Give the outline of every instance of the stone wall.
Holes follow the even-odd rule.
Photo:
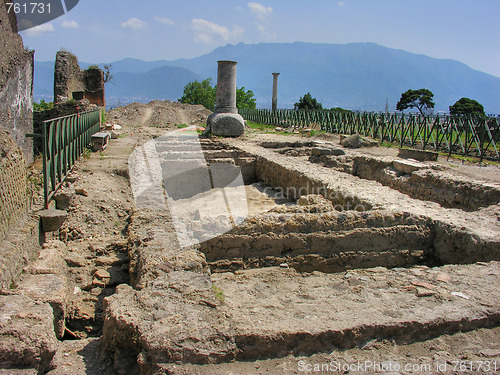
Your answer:
[[[58,51],[56,55],[54,74],[54,103],[60,103],[74,98],[73,97],[72,93],[76,91],[84,91],[83,73],[80,69],[78,62],[77,57],[66,51]]]
[[[104,72],[99,69],[89,69],[84,71],[84,75],[85,91],[84,98],[89,100],[90,104],[95,104],[100,107],[105,107],[105,99],[104,76]]]
[[[90,103],[99,106],[105,106],[104,73],[101,69],[93,69],[81,70],[77,61],[77,57],[67,51],[58,51],[56,57],[54,75],[54,103],[62,103],[72,99],[88,99]]]
[[[28,197],[27,188],[27,171],[20,148],[16,145],[8,133],[4,130],[0,130],[0,222],[0,239],[2,239],[10,225],[24,212],[27,206]]]
[[[31,195],[27,169],[21,150],[7,131],[0,129],[0,248],[0,290],[8,289],[15,284],[24,266],[32,259],[38,256],[40,240],[39,220],[27,214],[30,204]]]
[[[0,6],[0,164],[0,290],[7,289],[15,285],[23,268],[28,261],[38,256],[40,235],[38,219],[27,214],[30,207],[31,193],[27,165],[33,161],[33,140],[25,135],[33,132],[33,103],[32,96],[33,74],[33,52],[24,48],[22,39],[17,32],[17,22],[15,16],[8,15],[5,3],[1,1]]]
[[[0,128],[8,131],[10,135],[21,148],[27,165],[33,161],[33,143],[31,138],[26,137],[26,134],[33,133],[32,87],[33,83],[33,51],[29,51],[24,48],[22,39],[17,33],[17,24],[16,19],[7,13],[6,5],[3,1],[0,5],[0,46],[1,50],[0,57]]]

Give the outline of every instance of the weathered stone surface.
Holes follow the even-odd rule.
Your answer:
[[[207,133],[217,136],[230,137],[238,137],[244,134],[244,130],[245,124],[244,120],[239,114],[235,113],[213,113],[207,120]]]
[[[208,266],[203,254],[193,249],[181,249],[176,234],[174,224],[169,213],[165,211],[161,212],[157,212],[152,210],[143,210],[135,212],[132,216],[129,226],[129,243],[133,244],[130,249],[129,253],[130,261],[130,276],[132,285],[136,288],[141,289],[145,287],[158,277],[174,270],[187,270],[196,272],[201,274],[208,272]]]
[[[2,367],[16,367],[20,366],[33,367],[37,369],[39,373],[44,373],[50,369],[50,364],[58,346],[58,342],[54,333],[53,313],[50,305],[46,303],[36,302],[27,297],[18,295],[8,295],[6,296],[0,296],[0,363]]]
[[[26,296],[34,300],[50,304],[53,310],[54,330],[57,338],[62,339],[65,329],[66,305],[66,297],[67,291],[66,280],[62,277],[50,274],[43,275],[31,275],[24,277],[15,292]]]
[[[372,140],[366,137],[363,137],[356,133],[349,136],[345,138],[341,139],[341,145],[348,148],[353,148],[370,147],[377,146],[379,145],[378,141]]]
[[[65,275],[66,271],[66,265],[64,258],[67,250],[66,246],[63,242],[56,240],[50,240],[43,244],[38,257],[33,263],[23,269],[26,273],[35,274],[44,274]]]
[[[141,373],[146,373],[158,363],[166,363],[178,361],[196,363],[212,363],[234,359],[236,349],[230,325],[224,315],[219,314],[215,307],[221,303],[214,297],[209,276],[183,271],[174,271],[168,279],[161,277],[155,281],[154,286],[137,291],[126,285],[117,286],[117,294],[105,299],[105,316],[103,342],[105,348],[114,353],[116,373],[125,374],[141,368]]]
[[[416,171],[423,169],[429,168],[429,166],[425,164],[421,163],[417,161],[407,160],[397,160],[397,159],[393,161],[393,163],[394,169],[399,172],[405,173],[407,174],[411,174]]]
[[[65,211],[53,209],[47,209],[36,212],[40,218],[42,222],[42,227],[44,232],[50,232],[59,230],[67,216],[67,212]]]
[[[412,149],[405,149],[401,148],[398,152],[398,157],[405,158],[409,158],[414,159],[420,161],[437,161],[438,157],[438,153],[433,151],[424,150]]]
[[[65,191],[61,191],[54,195],[54,199],[56,202],[56,209],[61,210],[68,210],[72,203],[74,198],[75,193],[76,192],[67,190]]]
[[[416,277],[407,269],[399,268],[391,270],[381,267],[358,270],[350,270],[348,274],[325,274],[317,272],[304,276],[293,269],[276,267],[239,271],[235,273],[217,273],[212,275],[212,281],[224,292],[225,302],[216,308],[228,316],[234,326],[235,341],[238,348],[237,359],[252,359],[295,354],[305,355],[321,351],[350,348],[374,339],[391,338],[401,342],[428,339],[446,333],[451,333],[495,325],[500,322],[500,292],[497,286],[500,281],[500,262],[492,262],[487,264],[462,266],[452,265],[436,268],[421,267],[422,276]],[[430,285],[435,273],[443,272],[451,276],[450,283],[435,285],[434,289],[413,286],[411,281]],[[471,299],[466,299],[450,294],[456,291],[466,293]]]

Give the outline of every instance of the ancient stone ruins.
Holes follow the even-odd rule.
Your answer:
[[[43,202],[39,162],[33,162],[33,134],[32,89],[33,54],[24,50],[15,22],[0,4],[0,37],[7,50],[0,55],[0,300],[0,374],[244,374],[349,373],[449,374],[498,373],[500,366],[500,167],[465,162],[426,151],[381,147],[375,141],[356,135],[311,134],[294,129],[279,134],[275,129],[256,130],[246,124],[235,106],[236,61],[218,61],[217,107],[213,115],[203,107],[164,101],[130,105],[109,111],[100,131],[114,131],[105,150],[84,153],[54,196],[49,207],[63,213],[54,227],[39,219]],[[81,95],[90,102],[97,95],[96,105],[104,105],[104,88],[92,89],[70,55],[64,52],[56,56],[56,71],[74,71],[55,81],[55,96],[63,101]]]

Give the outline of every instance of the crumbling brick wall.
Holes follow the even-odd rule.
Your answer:
[[[0,130],[0,225],[0,239],[2,239],[12,223],[16,222],[18,218],[25,213],[28,201],[27,167],[26,167],[21,150],[14,142],[12,138],[5,130]]]
[[[101,69],[93,69],[81,70],[78,63],[76,56],[66,51],[58,51],[56,57],[54,75],[54,103],[61,103],[71,99],[88,99],[90,103],[99,106],[105,106],[104,73]],[[79,94],[83,93],[83,97],[75,97]]]
[[[104,72],[100,69],[89,69],[84,71],[85,93],[84,98],[89,100],[90,104],[95,104],[100,107],[105,107],[105,105]]]
[[[33,77],[33,52],[25,50],[22,39],[17,32],[17,22],[15,16],[9,15],[4,1],[0,5],[0,46],[1,50],[0,57],[0,129],[6,130],[22,150],[25,161],[29,164],[33,161],[33,141],[25,135],[33,132],[33,101],[32,97]]]
[[[6,289],[15,283],[27,263],[38,255],[40,242],[40,228],[38,219],[28,214],[30,208],[31,192],[31,184],[29,183],[28,172],[21,149],[6,130],[0,129],[0,290]]]

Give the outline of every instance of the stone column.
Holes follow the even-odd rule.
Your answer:
[[[217,91],[216,96],[216,107],[214,112],[207,118],[207,127],[203,135],[211,135],[231,137],[241,136],[244,132],[244,119],[238,113],[236,106],[236,66],[237,62],[233,61],[218,61]]]
[[[277,110],[277,101],[278,83],[278,77],[280,73],[272,73],[273,77],[273,82],[272,101],[272,111]]]
[[[237,62],[231,61],[218,61],[217,91],[216,96],[216,105],[215,112],[220,113],[238,113],[236,106],[236,80],[237,72],[236,68]]]

